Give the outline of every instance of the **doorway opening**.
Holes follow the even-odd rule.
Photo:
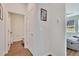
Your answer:
[[[8,37],[9,41],[8,42],[10,48],[10,45],[14,42],[23,40],[24,42],[24,15],[19,14],[10,12],[8,12],[8,18],[7,23],[8,27],[7,25],[8,29]]]

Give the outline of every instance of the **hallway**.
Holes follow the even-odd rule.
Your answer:
[[[64,24],[65,20],[64,13],[65,4],[60,3],[56,4],[58,3],[52,4],[54,3],[49,4],[39,3],[38,4],[34,3],[35,4],[29,3],[4,3],[2,4],[3,10],[3,21],[0,22],[0,55],[2,56],[6,55],[4,56],[33,56],[31,55],[36,56],[45,56],[52,55],[61,56],[65,56],[65,46],[64,33],[65,35],[64,30],[65,29]],[[24,42],[24,48],[23,45],[22,41],[20,41],[20,40],[21,38]],[[59,47],[61,48],[58,48]]]
[[[32,56],[32,53],[26,48],[25,50],[24,46],[24,42],[22,40],[20,41],[13,42],[13,43],[10,48],[10,49],[7,54],[4,55],[6,56]]]

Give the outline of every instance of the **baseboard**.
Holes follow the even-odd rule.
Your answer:
[[[46,53],[43,55],[41,56],[48,56],[50,54],[52,56],[57,56],[55,54],[51,53]]]
[[[51,55],[52,56],[56,56],[56,55],[52,53],[49,53],[45,56]]]
[[[8,51],[4,51],[2,55],[2,56],[6,56],[4,55],[8,53]]]
[[[4,50],[2,51],[1,49],[0,54],[0,56],[5,56],[6,53],[8,53],[8,50]]]

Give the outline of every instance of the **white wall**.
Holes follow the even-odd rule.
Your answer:
[[[27,9],[28,9],[27,15],[28,13],[27,18],[27,35],[28,33],[27,37],[28,41],[27,40],[28,46],[28,47],[33,54],[34,55],[39,55],[39,52],[38,54],[39,51],[38,49],[39,45],[38,47],[39,43],[38,44],[39,39],[37,38],[40,38],[39,35],[40,37],[39,33],[38,29],[39,31],[39,25],[38,16],[38,12],[37,5],[35,4],[29,4]]]
[[[74,13],[78,13],[79,15],[79,7],[78,9],[79,3],[66,3],[65,7],[66,11],[65,11],[67,15],[74,14]]]
[[[4,35],[4,25],[3,21],[0,20],[0,55],[3,55],[3,53],[5,49],[4,50],[5,46],[4,48],[5,44],[5,42],[4,38],[5,40]]]
[[[26,12],[27,8],[27,5],[23,3],[5,3],[6,9],[10,12],[12,12],[22,14],[26,14],[27,10]]]
[[[79,15],[79,7],[78,9],[79,3],[66,3],[65,6],[66,11],[65,9],[66,17],[71,17],[72,16]]]
[[[3,20],[2,22],[0,19],[0,55],[2,55],[6,52],[4,52],[6,48],[6,44],[5,37],[5,19],[4,21],[5,17],[4,15]],[[2,3],[3,9],[3,14],[5,14],[5,8]]]
[[[39,9],[42,8],[46,9],[48,14],[46,15],[48,15],[47,18],[47,22],[44,22],[40,20],[40,18],[39,16],[40,24],[40,31],[41,35],[40,33],[41,39],[40,39],[42,43],[43,44],[40,44],[44,46],[41,48],[45,47],[43,51],[45,54],[47,50],[47,53],[51,53],[55,55],[65,55],[65,45],[64,32],[65,28],[64,30],[65,22],[64,24],[65,17],[64,13],[66,12],[64,11],[65,7],[64,4],[58,4],[54,3],[56,4],[39,4]],[[40,14],[38,15],[40,16]],[[43,39],[43,43],[42,41]]]
[[[30,26],[29,33],[29,42],[28,40],[29,49],[32,51],[33,55],[48,55],[50,53],[56,55],[60,55],[58,56],[63,55],[65,55],[65,46],[64,31],[64,22],[65,18],[64,15],[65,11],[63,10],[65,9],[64,6],[65,8],[64,4],[35,4],[37,5],[32,4],[28,7],[32,8],[31,7],[33,8],[29,10],[31,11],[28,12],[30,16],[28,16],[29,28]],[[48,14],[47,18],[47,21],[45,22],[40,20],[40,8],[43,8],[47,10],[47,16]]]

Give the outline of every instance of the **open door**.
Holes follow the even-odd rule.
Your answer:
[[[9,12],[8,14],[7,25],[8,36],[7,34],[8,38],[8,43],[9,49],[12,42],[11,39],[12,34],[11,27],[11,16]]]

